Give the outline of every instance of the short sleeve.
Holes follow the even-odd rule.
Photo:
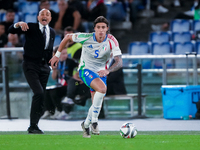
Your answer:
[[[93,34],[89,33],[76,33],[72,35],[72,39],[74,42],[78,42],[82,44],[90,38]]]
[[[110,34],[108,36],[110,45],[113,55],[113,56],[122,55],[121,51],[119,47],[119,44],[116,38]]]

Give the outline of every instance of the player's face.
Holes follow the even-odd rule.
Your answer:
[[[49,23],[51,20],[51,15],[50,11],[46,9],[42,9],[39,13],[38,17],[38,21],[43,25],[45,26],[45,25],[49,24]]]
[[[95,31],[96,36],[97,40],[99,38],[104,38],[105,37],[108,30],[107,24],[105,23],[97,23],[94,29]]]

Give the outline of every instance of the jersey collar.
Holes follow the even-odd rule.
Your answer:
[[[93,34],[93,40],[97,42],[95,35],[95,31]],[[103,42],[105,42],[107,38],[107,33],[106,36]]]

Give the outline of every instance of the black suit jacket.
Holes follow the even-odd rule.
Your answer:
[[[53,50],[53,46],[55,38],[55,31],[50,26],[50,36],[48,48],[45,50],[44,51],[45,46],[45,42],[41,31],[39,28],[39,23],[28,23],[29,29],[26,31],[22,31],[21,28],[14,28],[14,24],[9,27],[8,31],[13,34],[20,33],[24,33],[25,35],[24,53],[24,60],[27,61],[38,62],[42,61],[43,57],[47,62],[51,59]]]

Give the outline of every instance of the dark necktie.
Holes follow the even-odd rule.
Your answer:
[[[44,25],[43,30],[43,36],[45,43],[46,46],[46,30],[45,32],[46,28]]]

